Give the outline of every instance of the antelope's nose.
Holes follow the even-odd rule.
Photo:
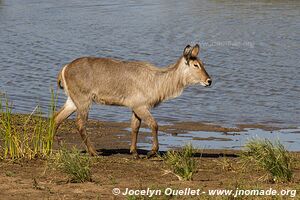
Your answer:
[[[208,86],[210,86],[212,82],[211,78],[210,80],[209,78],[207,81]]]

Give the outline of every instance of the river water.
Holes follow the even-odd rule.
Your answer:
[[[212,87],[193,86],[186,89],[181,97],[162,104],[152,111],[160,123],[179,121],[196,121],[208,122],[230,126],[241,123],[259,123],[299,127],[300,106],[300,1],[274,0],[241,1],[229,0],[189,0],[185,1],[169,0],[140,1],[56,0],[49,1],[35,0],[0,0],[0,92],[8,95],[14,106],[14,112],[30,113],[38,103],[45,109],[49,103],[51,86],[56,89],[56,77],[61,67],[77,57],[86,56],[112,57],[128,60],[145,60],[160,66],[165,66],[176,61],[187,44],[200,43],[201,49],[200,56],[206,65],[206,69],[213,79]],[[109,121],[129,121],[131,112],[126,108],[102,106],[93,106],[89,117]],[[57,106],[61,106],[66,99],[64,93],[60,91]]]

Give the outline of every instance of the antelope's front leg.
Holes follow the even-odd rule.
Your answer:
[[[141,107],[143,108],[138,108],[134,109],[135,114],[149,126],[149,128],[151,128],[153,140],[152,147],[152,149],[149,153],[148,151],[147,158],[155,156],[157,153],[159,148],[158,139],[158,125],[154,118],[153,117],[148,109]]]
[[[138,133],[141,123],[141,119],[139,118],[138,117],[134,112],[132,112],[131,125],[131,142],[130,153],[132,153],[133,157],[137,159],[139,158],[137,151],[137,141]]]
[[[158,125],[154,118],[151,116],[152,118],[149,123],[150,123],[149,126],[150,128],[151,126],[153,141],[152,145],[152,149],[149,153],[148,151],[147,157],[149,158],[155,156],[157,153],[159,148],[158,139]]]

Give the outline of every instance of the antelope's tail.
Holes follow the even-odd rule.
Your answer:
[[[59,73],[57,79],[57,84],[59,88],[64,89],[63,84],[63,82],[62,77],[63,79],[62,74],[63,68],[62,68]]]

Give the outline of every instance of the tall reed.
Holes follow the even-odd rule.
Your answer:
[[[12,105],[7,97],[0,100],[0,129],[1,147],[0,152],[3,158],[17,159],[18,158],[26,158],[31,159],[37,157],[45,157],[51,154],[53,145],[54,129],[54,120],[53,116],[56,108],[56,102],[57,96],[51,88],[51,98],[49,106],[48,115],[46,119],[41,110],[40,106],[37,106],[30,115],[26,118],[25,114],[20,118],[16,115],[12,114]]]
[[[1,115],[0,122],[1,122],[0,133],[3,144],[3,157],[6,158],[7,156],[14,157],[21,157],[22,152],[20,148],[20,143],[18,135],[14,134],[17,133],[12,125],[12,104],[10,104],[8,99],[5,95],[4,108],[3,105],[3,101],[4,100],[0,99],[0,117]]]

